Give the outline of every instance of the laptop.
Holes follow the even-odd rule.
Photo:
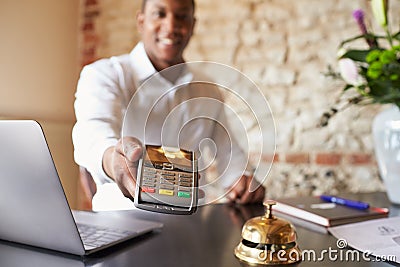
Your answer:
[[[45,138],[42,128],[36,121],[26,120],[0,120],[0,210],[1,214],[0,225],[0,239],[82,256],[90,254],[138,236],[145,234],[162,227],[161,223],[114,215],[104,212],[72,211],[69,206]]]
[[[95,266],[99,261],[97,257],[86,257],[70,256],[70,254],[60,253],[56,252],[48,253],[50,251],[43,249],[6,241],[0,240],[0,265],[6,267],[32,266],[49,267],[82,267]],[[104,260],[104,257],[100,257],[101,260]]]

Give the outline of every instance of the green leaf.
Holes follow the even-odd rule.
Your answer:
[[[362,62],[366,62],[366,58],[367,56],[370,52],[370,50],[348,50],[346,53],[341,56],[341,58],[347,58],[351,59],[355,61]]]
[[[369,83],[369,87],[370,91],[369,93],[372,97],[376,98],[377,97],[386,97],[391,94],[391,89],[392,85],[391,85],[390,81],[383,81],[375,80],[371,80]]]
[[[343,88],[343,91],[347,91],[349,89],[353,88],[354,86],[349,84],[345,84],[347,85]]]
[[[366,57],[366,62],[370,63],[379,59],[381,55],[381,51],[379,50],[373,50],[369,52]]]
[[[400,103],[400,93],[393,93],[395,94],[390,94],[379,97],[374,97],[373,100],[376,103]]]
[[[367,73],[367,77],[368,77],[375,80],[379,78],[383,72],[382,70],[383,66],[383,64],[381,62],[377,61],[373,62],[372,62],[369,67]]]
[[[388,64],[392,62],[396,61],[396,53],[395,55],[394,51],[388,50],[386,50],[381,53],[379,58],[380,62],[384,64]]]
[[[396,61],[388,64],[385,64],[383,67],[383,71],[385,75],[386,76],[391,80],[398,80],[400,75],[400,63]]]

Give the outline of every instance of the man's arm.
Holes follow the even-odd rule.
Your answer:
[[[125,96],[121,93],[121,89],[117,83],[118,77],[113,67],[105,60],[86,66],[82,71],[78,83],[74,107],[77,121],[73,128],[72,135],[74,146],[74,156],[77,164],[84,167],[91,173],[97,184],[107,183],[113,181],[103,172],[102,161],[103,155],[107,148],[115,146],[120,138],[122,120],[123,118],[123,107],[122,105],[125,101]]]

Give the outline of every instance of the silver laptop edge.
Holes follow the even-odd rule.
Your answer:
[[[0,120],[0,210],[3,214],[0,223],[0,239],[78,255],[83,255],[91,253],[100,249],[85,250],[74,219],[79,220],[83,218],[87,223],[95,219],[95,225],[110,222],[115,226],[118,220],[126,219],[119,217],[114,217],[109,220],[95,217],[106,215],[86,212],[75,212],[73,216],[67,200],[41,127],[36,121],[26,120]],[[128,222],[124,222],[122,226],[135,233],[134,237],[162,227],[161,223],[139,220],[132,218],[126,218]]]

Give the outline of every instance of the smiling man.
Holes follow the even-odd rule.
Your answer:
[[[184,62],[183,53],[192,35],[196,19],[194,15],[195,5],[194,0],[145,0],[142,4],[142,8],[137,15],[137,23],[142,41],[137,44],[131,53],[100,60],[84,67],[77,86],[76,99],[74,106],[77,120],[72,132],[75,161],[90,172],[97,184],[97,192],[93,200],[93,208],[97,210],[120,209],[132,208],[136,182],[137,163],[143,152],[142,144],[144,139],[154,144],[161,144],[160,133],[165,114],[169,114],[173,107],[168,101],[159,112],[162,116],[157,117],[151,123],[154,127],[143,136],[139,135],[144,125],[137,125],[137,135],[126,137],[122,137],[122,128],[124,117],[132,97],[138,92],[138,88],[153,75],[167,68]],[[227,188],[230,192],[231,200],[243,203],[259,202],[263,200],[265,190],[262,186],[253,192],[247,190],[250,185],[251,177],[245,176],[238,176]],[[216,131],[209,127],[209,122],[199,122],[195,126],[196,131],[201,133],[196,140],[192,135],[182,135],[183,140],[189,140],[194,145],[189,149],[197,149],[201,140],[214,137]],[[162,88],[169,88],[183,81],[190,81],[190,73],[182,73],[178,72],[176,77],[166,79],[160,82]],[[145,101],[139,102],[134,115],[140,120],[146,113],[146,105],[157,93],[146,92]],[[222,110],[214,110],[214,114],[220,114]],[[219,96],[210,95],[210,97],[219,99]],[[187,93],[196,95],[195,91]]]
[[[153,64],[156,70],[160,71],[176,64],[184,62],[183,53],[192,35],[195,22],[194,11],[195,7],[193,1],[161,1],[145,0],[143,4],[141,12],[137,16],[138,29],[141,35],[145,50],[150,60]]]

